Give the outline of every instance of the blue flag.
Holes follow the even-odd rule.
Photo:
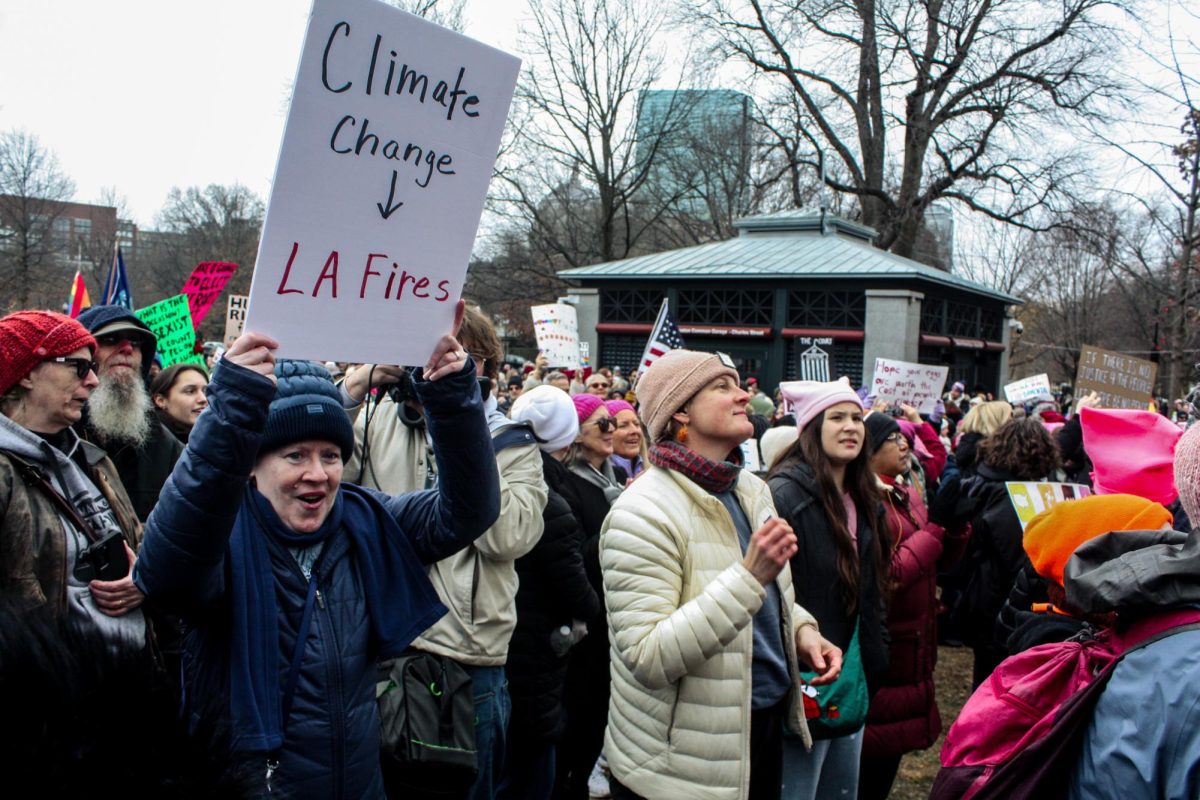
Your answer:
[[[122,306],[133,311],[133,301],[120,246],[117,245],[114,256],[104,287],[101,303],[106,305],[110,304]]]

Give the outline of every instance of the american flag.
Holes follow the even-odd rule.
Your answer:
[[[648,342],[639,364],[639,371],[643,372],[652,365],[655,361],[666,353],[674,349],[682,349],[684,345],[683,339],[678,327],[671,318],[668,307],[668,301],[664,298],[661,308]]]

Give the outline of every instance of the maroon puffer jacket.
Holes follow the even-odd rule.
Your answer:
[[[941,730],[941,722],[936,703],[933,680],[937,656],[937,615],[936,578],[938,571],[949,567],[963,555],[969,536],[969,527],[951,534],[927,519],[927,509],[913,486],[901,487],[907,502],[900,501],[882,476],[883,510],[892,543],[890,600],[887,615],[890,638],[890,662],[888,671],[870,704],[864,736],[863,755],[871,757],[893,756],[928,747],[935,741]]]

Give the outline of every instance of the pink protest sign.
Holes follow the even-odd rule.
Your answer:
[[[226,262],[200,262],[186,280],[180,294],[187,295],[193,328],[197,329],[221,292],[238,265]]]

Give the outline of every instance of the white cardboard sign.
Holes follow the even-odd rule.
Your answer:
[[[581,344],[579,340],[576,308],[569,304],[545,304],[531,307],[534,329],[538,347],[550,367],[560,367],[574,370],[581,368]]]
[[[1006,400],[1012,404],[1022,404],[1027,401],[1053,398],[1047,373],[1043,373],[1016,381],[1005,385],[1004,390]]]
[[[438,339],[451,328],[520,65],[519,59],[375,0],[314,0],[298,69],[254,273],[245,327],[278,339],[281,357],[423,365]]]
[[[888,403],[905,403],[916,407],[921,414],[930,414],[941,396],[948,373],[948,367],[927,365],[881,358],[876,358],[874,372],[869,394]]]

